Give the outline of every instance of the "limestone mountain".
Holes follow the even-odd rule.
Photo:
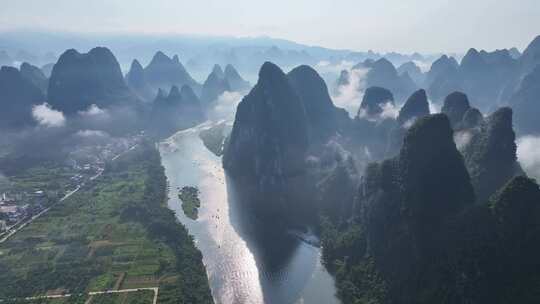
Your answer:
[[[191,87],[187,85],[185,85],[181,87],[180,92],[181,98],[184,104],[188,105],[192,107],[196,110],[199,109],[200,112],[202,110],[199,98],[198,98]]]
[[[442,56],[433,62],[429,71],[427,72],[425,85],[429,88],[437,79],[440,79],[446,75],[450,74],[454,71],[458,69],[459,65],[454,57],[450,57],[446,55],[442,55]]]
[[[128,87],[125,82],[118,63],[115,57],[109,49],[101,47],[91,49],[88,53],[80,53],[73,49],[68,50],[61,55],[58,61],[54,66],[49,82],[48,93],[48,101],[52,107],[69,115],[85,110],[93,104],[101,108],[106,108],[115,104],[133,104],[137,99]]]
[[[335,107],[329,95],[328,89],[324,81],[314,69],[306,65],[302,65],[295,68],[288,73],[287,77],[291,85],[296,92],[302,103],[306,113],[310,131],[310,138],[316,141],[323,142],[338,132],[343,130],[349,119],[347,113],[342,109]]]
[[[159,50],[153,57],[150,63],[144,69],[146,80],[150,86],[151,86],[156,90],[160,88],[168,90],[174,85],[181,88],[184,85],[189,85],[196,92],[199,94],[201,87],[191,76],[179,60],[178,56],[176,54],[172,59]]]
[[[12,67],[5,66],[0,69],[0,106],[2,110],[0,112],[0,128],[14,129],[35,124],[32,115],[32,106],[43,103],[45,100],[43,93],[34,84],[24,77],[20,71]]]
[[[43,65],[41,68],[41,70],[46,77],[49,78],[50,78],[51,74],[52,74],[52,70],[54,66],[55,63],[50,63]]]
[[[347,70],[342,70],[340,73],[340,75],[337,80],[336,83],[336,87],[345,86],[350,84],[350,72]]]
[[[538,124],[538,115],[540,112],[540,106],[539,102],[540,94],[540,64],[533,71],[524,78],[519,87],[510,100],[510,104],[514,111],[515,115],[516,129],[519,134],[540,134],[540,127]]]
[[[515,136],[512,126],[512,110],[507,107],[499,109],[488,117],[478,130],[473,131],[473,135],[469,143],[465,148],[464,155],[468,170],[479,201],[483,202],[497,190],[500,188],[514,176],[523,173],[517,161],[516,151]]]
[[[351,157],[339,160],[337,164],[333,170],[318,183],[317,188],[320,194],[317,195],[318,204],[321,214],[328,217],[334,222],[343,222],[348,220],[348,215],[352,214],[353,210],[353,204],[354,198],[357,192],[358,185],[356,168]]]
[[[225,79],[228,83],[232,91],[238,91],[240,92],[248,90],[251,86],[249,82],[243,79],[242,77],[234,67],[233,65],[229,64],[225,65],[224,76]]]
[[[219,65],[216,64],[211,72],[205,81],[202,87],[201,94],[201,102],[206,106],[208,106],[219,98],[220,95],[227,91],[231,91],[231,87],[228,81],[224,78],[224,73]]]
[[[460,66],[460,76],[463,82],[462,89],[481,109],[490,110],[496,107],[499,103],[504,102],[503,98],[505,88],[512,82],[515,77],[517,69],[517,61],[511,57],[508,50],[499,50],[491,52],[482,51],[478,52],[475,48],[469,50],[462,60]]]
[[[22,76],[31,82],[42,91],[42,92],[45,96],[47,93],[48,84],[48,80],[46,76],[44,74],[39,68],[28,63],[24,62],[20,67],[20,71]]]
[[[427,75],[426,84],[429,96],[434,102],[441,102],[450,92],[459,91],[465,93],[482,111],[493,111],[500,104],[508,103],[508,99],[519,82],[520,77],[519,66],[519,59],[514,58],[509,50],[505,49],[488,52],[483,50],[479,51],[471,47],[467,52],[459,64],[452,58],[445,55],[433,63],[431,68]]]
[[[458,92],[453,92],[446,97],[444,101],[443,108],[442,106],[441,112],[447,115],[450,120],[452,126],[454,127],[462,121],[465,114],[471,107],[469,101],[467,97],[464,93]]]
[[[367,61],[357,66],[357,68],[363,68],[368,69],[366,76],[366,87],[375,86],[387,88],[393,93],[395,98],[399,101],[404,99],[417,89],[416,85],[412,80],[407,73],[399,76],[397,71],[391,62],[384,58],[382,58],[373,62]]]
[[[266,61],[260,69],[258,82],[238,105],[234,124],[222,159],[224,170],[231,176],[238,187],[244,189],[251,189],[248,207],[260,220],[271,223],[276,227],[281,223],[297,225],[305,220],[308,214],[313,213],[314,209],[307,209],[304,199],[300,199],[295,195],[306,195],[313,192],[305,189],[296,182],[301,184],[305,181],[306,155],[309,144],[309,123],[302,101],[281,69],[272,63]]]
[[[481,124],[484,120],[482,113],[476,108],[470,107],[464,114],[462,120],[460,124],[458,124],[457,129],[469,129],[477,127]]]
[[[444,75],[438,76],[428,88],[430,99],[436,102],[440,102],[450,93],[454,91],[458,91],[462,90],[461,79],[459,78],[459,74],[457,69],[449,69],[448,74]]]
[[[151,113],[150,123],[148,128],[153,135],[161,138],[170,136],[179,130],[191,127],[201,122],[204,118],[202,108],[195,95],[189,86],[185,85],[180,91],[177,86],[172,86],[170,91],[167,96],[160,89],[153,103]]]
[[[513,59],[518,59],[522,55],[520,51],[515,47],[513,47],[508,50],[510,54]]]
[[[505,303],[509,301],[515,301],[523,303],[532,303],[538,301],[538,295],[531,288],[537,279],[537,273],[534,269],[539,269],[540,263],[536,257],[540,254],[538,222],[540,221],[540,212],[538,202],[540,198],[540,189],[534,180],[519,175],[506,183],[501,190],[491,197],[489,203],[477,206],[460,217],[455,225],[454,236],[450,238],[451,246],[459,250],[451,255],[450,264],[454,265],[454,272],[455,279],[446,283],[454,286],[454,296],[459,302],[482,303]],[[471,286],[458,293],[460,286]]]
[[[403,141],[409,127],[418,119],[430,114],[428,101],[426,95],[425,90],[421,89],[413,93],[407,100],[400,110],[395,123],[390,130],[388,134],[388,137],[384,154],[387,157],[393,157],[398,154],[402,146]]]
[[[397,68],[397,71],[400,76],[402,76],[406,73],[407,73],[417,86],[421,87],[424,83],[426,75],[421,71],[420,67],[413,62],[414,61],[409,61],[404,63]]]
[[[444,114],[434,114],[417,120],[407,131],[399,155],[381,163],[370,165],[365,172],[355,205],[355,215],[351,217],[348,229],[339,234],[350,236],[347,241],[336,238],[326,238],[323,244],[325,255],[341,261],[348,255],[347,266],[341,270],[340,281],[344,278],[358,288],[345,291],[348,300],[353,303],[355,298],[370,299],[376,303],[393,303],[397,300],[402,303],[418,303],[419,295],[432,288],[441,288],[436,282],[439,264],[426,261],[435,261],[444,250],[444,241],[439,236],[444,235],[445,224],[460,212],[462,208],[473,205],[474,193],[461,155],[454,144],[449,119]],[[433,300],[428,293],[426,301]]]
[[[535,37],[525,49],[522,54],[519,58],[519,62],[521,75],[526,75],[532,72],[540,63],[540,35]]]
[[[259,80],[249,94],[245,96],[238,106],[235,119],[228,146],[225,150],[223,161],[224,168],[233,176],[244,177],[256,177],[270,182],[273,177],[284,177],[291,176],[303,171],[305,153],[308,146],[308,121],[304,107],[299,97],[280,68],[269,62],[265,62],[259,71]]]
[[[359,117],[367,117],[367,118],[379,116],[383,111],[384,106],[389,103],[390,105],[394,106],[394,97],[392,93],[388,90],[384,88],[380,87],[373,86],[366,89],[357,115]]]
[[[154,94],[151,87],[148,83],[146,79],[145,72],[142,66],[138,60],[134,59],[131,64],[130,70],[126,75],[126,82],[129,87],[142,99],[146,101],[152,100],[151,99]]]
[[[397,119],[400,125],[410,124],[415,120],[430,114],[429,105],[426,94],[425,90],[419,89],[410,96],[400,110]]]

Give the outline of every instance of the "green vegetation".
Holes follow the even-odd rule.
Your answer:
[[[160,287],[159,303],[213,303],[201,255],[184,226],[177,222],[173,212],[166,207],[166,180],[158,151],[151,143],[144,143],[136,149],[107,165],[105,172],[100,178],[88,183],[76,194],[57,205],[45,215],[23,229],[7,242],[0,245],[0,298],[17,298],[42,295],[46,293],[86,293],[90,291],[150,287]]]
[[[9,177],[10,183],[14,191],[20,191],[36,189],[46,189],[56,191],[66,190],[62,187],[71,183],[70,178],[76,174],[76,170],[68,166],[64,166],[59,164],[50,162],[37,166],[29,168],[14,175]]]
[[[199,134],[199,136],[203,142],[206,148],[208,149],[217,156],[223,156],[224,147],[226,143],[227,133],[230,132],[230,126],[227,126],[224,122],[205,130],[202,130]]]
[[[47,206],[55,202],[66,193],[72,190],[77,186],[77,182],[71,179],[71,178],[79,173],[70,166],[51,161],[42,163],[16,171],[10,171],[6,178],[0,178],[0,193],[7,192],[11,198],[16,197],[16,201],[18,205],[28,204],[32,205],[38,202],[43,205]],[[32,195],[39,190],[44,191],[42,199],[37,199]]]
[[[448,119],[439,113],[417,121],[407,132],[399,156],[368,166],[353,202],[355,211],[336,215],[330,213],[325,215],[321,225],[324,263],[335,274],[338,294],[343,303],[538,303],[540,298],[538,289],[540,262],[538,258],[540,254],[540,188],[536,181],[523,176],[514,177],[489,199],[475,202],[475,194],[465,165],[452,140],[452,133]],[[329,184],[335,194],[341,188],[336,184]]]
[[[199,191],[196,187],[186,186],[180,190],[178,195],[182,202],[182,208],[187,217],[191,219],[196,220],[198,216],[198,209],[200,206]]]

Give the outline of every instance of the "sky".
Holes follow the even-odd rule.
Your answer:
[[[267,36],[292,40],[301,43],[341,49],[410,52],[462,52],[471,47],[490,50],[515,46],[522,50],[534,37],[540,34],[540,0],[325,0],[274,0],[268,1],[250,0],[70,0],[0,0],[0,31],[21,30],[33,30],[110,33],[154,33],[232,36]]]

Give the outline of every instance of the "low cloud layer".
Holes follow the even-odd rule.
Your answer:
[[[524,136],[517,139],[517,153],[518,159],[523,169],[529,176],[540,180],[540,137],[532,136]]]
[[[459,131],[454,133],[454,141],[458,150],[463,151],[466,146],[468,145],[472,138],[472,133],[469,131]]]
[[[97,106],[98,105],[92,104],[84,111],[79,111],[78,114],[84,117],[94,116],[105,115],[105,110],[102,109]]]
[[[209,119],[214,120],[223,120],[221,119],[229,120],[233,120],[235,115],[237,106],[242,99],[244,95],[242,93],[233,91],[233,92],[226,91],[218,97],[214,103],[214,105],[209,114]]]
[[[37,121],[39,125],[46,127],[60,127],[65,125],[66,120],[62,112],[52,109],[49,104],[45,103],[33,106],[32,110],[32,114],[33,118]]]
[[[81,130],[77,131],[76,135],[80,137],[108,137],[108,133],[105,132],[100,130],[91,130],[85,129],[87,130]]]
[[[441,109],[441,105],[437,103],[435,103],[430,99],[428,99],[428,102],[430,114],[440,113]]]
[[[371,121],[380,121],[386,119],[396,119],[399,114],[400,107],[395,105],[390,101],[388,101],[381,105],[380,107],[382,111],[380,114],[376,115],[369,115],[365,109],[359,109],[358,114],[359,118],[364,118]]]
[[[321,74],[323,74],[330,73],[339,75],[339,73],[343,70],[350,70],[355,64],[354,62],[350,61],[342,60],[342,61],[335,63],[334,63],[327,61],[321,61],[317,63],[315,67],[317,71]]]
[[[365,88],[366,84],[366,77],[369,69],[354,69],[349,71],[349,83],[346,85],[342,85],[338,87],[337,92],[333,97],[333,101],[336,106],[343,108],[348,111],[351,116],[356,116],[359,107],[363,96],[363,92]]]

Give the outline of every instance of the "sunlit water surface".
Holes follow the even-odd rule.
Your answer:
[[[199,131],[208,127],[212,124],[208,122],[201,125],[178,133],[160,144],[160,152],[170,186],[168,205],[176,213],[178,218],[195,238],[197,247],[201,250],[209,278],[211,290],[216,303],[315,303],[328,304],[339,303],[335,296],[334,280],[320,263],[320,249],[300,241],[288,234],[267,232],[254,232],[249,222],[249,217],[238,204],[233,187],[227,178],[221,165],[221,159],[207,150],[198,136]],[[184,186],[196,186],[200,191],[201,206],[197,222],[192,220],[183,214],[178,196],[178,189]]]

